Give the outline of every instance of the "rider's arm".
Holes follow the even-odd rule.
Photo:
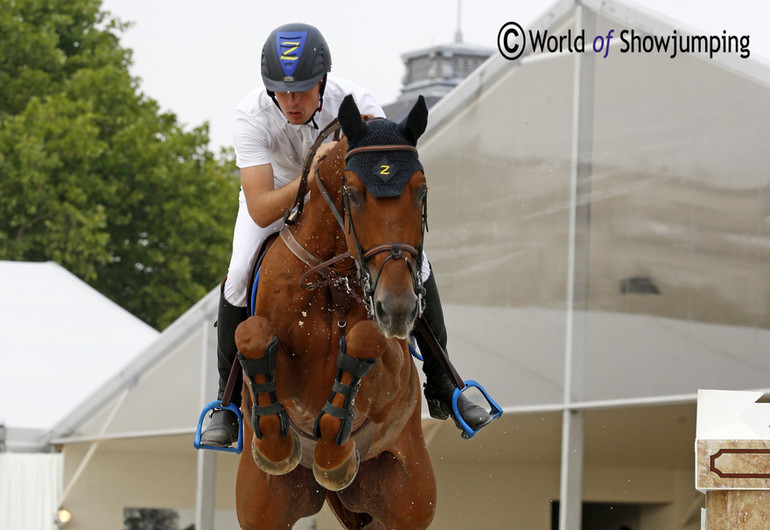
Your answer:
[[[283,187],[275,188],[272,166],[271,164],[264,164],[240,169],[241,181],[249,213],[256,224],[262,227],[266,227],[281,217],[291,204],[298,190],[299,178],[293,180]]]
[[[268,163],[240,169],[241,182],[250,216],[261,227],[266,227],[283,216],[286,211],[292,204],[297,194],[301,177],[299,176],[284,186],[275,189],[272,165]],[[317,161],[332,149],[337,142],[328,142],[321,145],[318,149],[313,160],[308,178],[308,188],[314,178]]]

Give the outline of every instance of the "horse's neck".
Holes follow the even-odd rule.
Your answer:
[[[310,198],[305,206],[302,221],[298,225],[297,238],[308,251],[323,259],[329,259],[347,252],[347,247],[344,235],[329,205],[324,198],[315,182],[311,187]],[[341,208],[342,173],[345,165],[334,159],[336,151],[328,157],[329,166],[322,162],[321,177],[323,182],[331,197],[336,208]]]

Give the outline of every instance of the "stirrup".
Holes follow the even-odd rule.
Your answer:
[[[235,453],[240,454],[243,448],[243,417],[240,408],[231,402],[226,406],[223,405],[221,400],[216,400],[208,404],[204,407],[199,419],[194,441],[194,447],[199,450],[201,449]],[[201,444],[201,435],[203,422],[206,415],[209,411],[216,410],[224,410],[227,409],[233,411],[236,415],[238,419],[238,439],[236,447],[223,447]]]
[[[483,428],[489,425],[493,421],[502,415],[502,409],[478,382],[471,380],[466,380],[463,389],[455,388],[452,398],[452,407],[456,418],[462,429],[461,437],[465,439],[470,439]],[[461,395],[470,388],[475,388],[479,390],[486,400],[490,407],[489,413],[493,420],[476,430],[472,429],[462,417],[458,409],[458,400]]]

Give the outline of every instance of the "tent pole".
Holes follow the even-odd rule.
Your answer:
[[[59,500],[59,508],[63,506],[95,453],[101,442],[97,440],[90,445],[88,450],[78,466]],[[130,388],[126,388],[122,393],[118,399],[109,416],[105,421],[100,431],[99,436],[103,436],[105,434],[130,392]]]
[[[585,400],[585,368],[588,304],[591,171],[593,142],[594,54],[587,48],[585,53],[574,52],[573,97],[569,237],[568,248],[565,347],[564,398],[560,484],[559,530],[580,530],[582,515],[582,492],[584,437],[584,412],[571,404]],[[575,14],[575,33],[595,34],[595,13],[576,1]]]
[[[195,530],[214,530],[216,499],[215,493],[216,485],[216,455],[214,451],[201,450],[197,451],[197,476],[195,506]],[[205,318],[202,323],[201,386],[201,397],[200,402],[201,408],[208,403],[210,397],[216,395],[217,390],[215,377],[216,357],[216,334],[212,332],[212,323],[215,318]]]

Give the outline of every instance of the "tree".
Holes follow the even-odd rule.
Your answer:
[[[238,181],[230,152],[225,151],[216,156],[208,150],[208,129],[206,124],[185,132],[173,113],[161,113],[157,103],[140,92],[138,80],[129,75],[131,52],[119,46],[119,34],[126,25],[101,11],[101,0],[0,0],[0,237],[0,260],[55,261],[151,325],[162,329],[219,282],[226,269],[237,202]]]

